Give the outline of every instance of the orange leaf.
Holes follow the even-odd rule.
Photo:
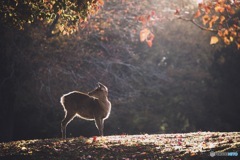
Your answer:
[[[232,5],[225,5],[225,7],[227,11],[228,12],[233,15],[234,13],[235,15],[235,10],[230,6]]]
[[[217,21],[219,17],[215,15],[213,15],[211,21],[209,23],[209,28],[212,28],[213,24]]]
[[[152,44],[152,42],[154,38],[154,34],[152,33],[150,33],[146,40],[147,43],[149,47],[152,47],[153,42]]]
[[[230,45],[231,41],[230,43],[230,40],[226,37],[225,36],[223,40],[226,45]]]
[[[147,23],[147,20],[145,16],[143,15],[141,16],[140,16],[136,19],[139,21],[144,25]]]
[[[202,18],[203,24],[205,25],[209,22],[210,18],[206,13]]]
[[[240,43],[237,43],[236,41],[237,48],[240,49]]]
[[[57,12],[59,16],[60,15],[61,15],[63,10],[60,10]]]
[[[200,10],[199,10],[195,13],[194,18],[195,18],[199,17],[201,14]]]
[[[104,1],[102,0],[98,0],[98,2],[102,7],[104,5]]]
[[[219,37],[222,37],[223,36],[223,32],[224,31],[220,30],[218,32]]]
[[[225,17],[224,16],[220,16],[220,22],[218,23],[222,24],[225,19]]]
[[[232,15],[234,15],[236,13],[234,9],[230,9],[228,12]]]
[[[223,35],[226,36],[229,34],[229,31],[226,29],[225,28]]]
[[[226,9],[228,11],[232,9],[230,5],[225,4],[224,6]]]
[[[236,37],[237,36],[237,32],[236,31],[232,31],[231,34],[231,36]]]
[[[218,12],[223,13],[225,10],[225,8],[219,5],[218,5],[214,8],[215,10],[215,12]]]
[[[151,32],[149,29],[146,28],[140,31],[140,41],[142,42],[146,40]]]
[[[213,14],[212,19],[211,21],[215,22],[220,18],[218,16],[214,15]]]
[[[152,41],[146,40],[148,41],[146,41],[149,47],[152,47]]]
[[[219,40],[218,37],[214,36],[212,36],[210,41],[210,45],[212,45],[218,43]]]
[[[210,8],[207,4],[205,7],[204,5],[205,14],[209,14],[210,12]]]

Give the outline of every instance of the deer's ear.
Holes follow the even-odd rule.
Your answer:
[[[98,82],[99,89],[100,87],[102,91],[103,90],[106,90],[107,92],[107,87],[102,84],[103,83]]]
[[[105,86],[101,83],[99,82],[97,83],[99,87],[103,87]]]

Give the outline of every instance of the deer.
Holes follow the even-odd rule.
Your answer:
[[[65,116],[61,123],[61,127],[62,137],[64,140],[66,137],[66,128],[67,126],[76,116],[82,119],[86,120],[95,121],[95,124],[99,132],[100,136],[103,136],[104,120],[108,118],[110,114],[111,108],[111,103],[108,99],[108,88],[104,85],[102,83],[98,82],[98,86],[93,90],[87,93],[85,93],[77,91],[73,91],[63,95],[60,99],[60,102],[63,107],[65,114]]]

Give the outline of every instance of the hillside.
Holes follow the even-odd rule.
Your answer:
[[[65,140],[59,139],[48,139],[42,140],[38,139],[34,140],[25,140],[6,143],[0,143],[0,159],[28,159],[35,160],[33,159],[44,160],[48,159],[55,160],[59,159],[64,160],[70,159],[72,160],[79,159],[126,159],[124,160],[133,159],[216,159],[230,159],[239,158],[239,155],[235,157],[219,156],[210,157],[210,153],[217,152],[221,153],[228,152],[235,152],[234,154],[240,150],[240,132],[195,132],[193,133],[161,134],[156,134],[150,135],[146,134],[142,135],[119,135],[87,138],[83,137],[73,138],[69,138]]]

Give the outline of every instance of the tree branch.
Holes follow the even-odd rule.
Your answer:
[[[180,16],[177,18],[185,21],[188,21],[192,23],[198,27],[203,30],[205,30],[213,32],[217,32],[219,30],[215,29],[212,29],[204,27],[200,25],[195,21],[194,21],[193,17],[192,19],[188,19],[181,16]]]
[[[60,14],[56,14],[56,17],[50,26],[46,33],[47,37],[49,38],[59,34],[60,32],[60,31],[54,34],[51,32],[53,31],[55,27],[58,22],[60,16],[58,15]]]

